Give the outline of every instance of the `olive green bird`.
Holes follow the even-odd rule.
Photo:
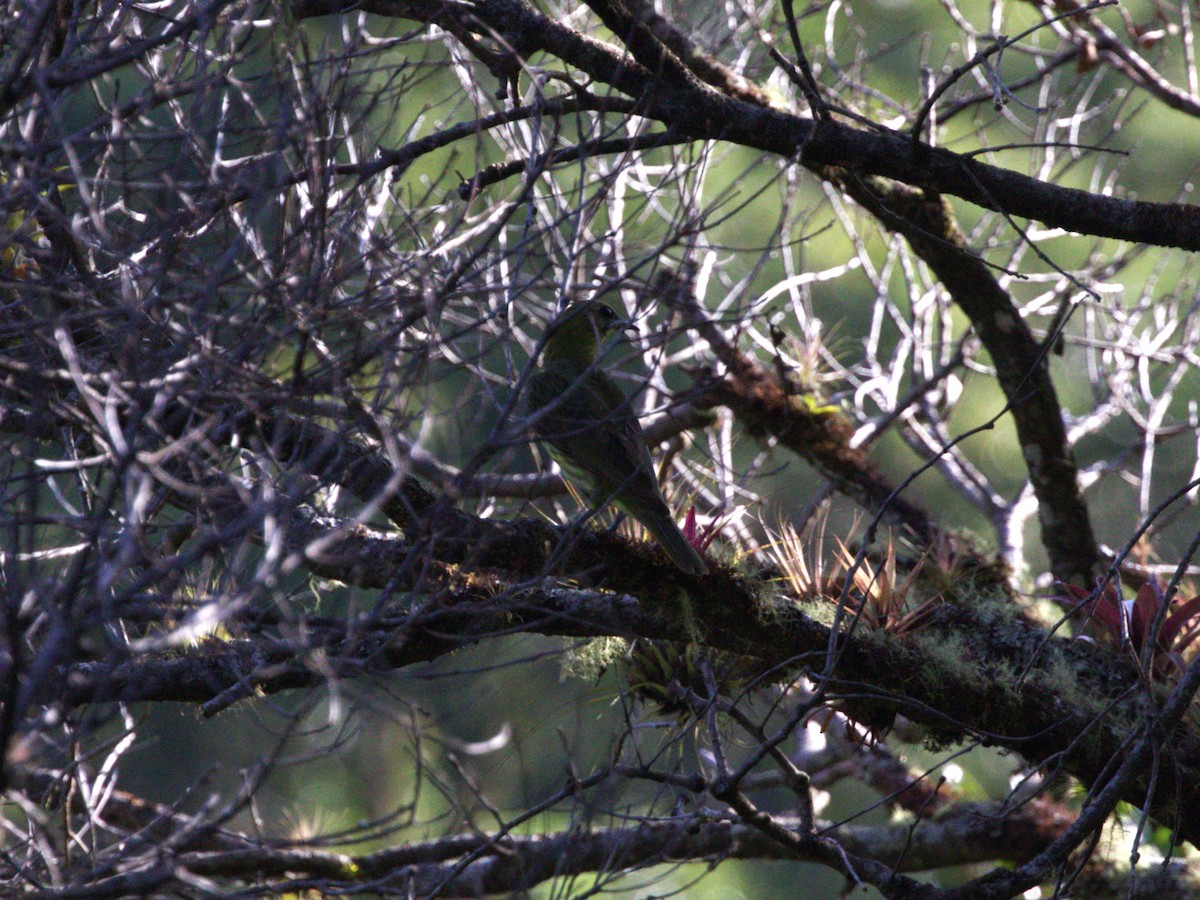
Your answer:
[[[609,502],[641,523],[680,570],[700,576],[709,572],[705,562],[680,531],[661,493],[643,432],[627,396],[599,366],[597,358],[605,339],[633,326],[604,303],[591,301],[572,304],[549,327],[539,368],[532,374],[527,387],[527,411],[534,417],[533,432],[592,506]]]

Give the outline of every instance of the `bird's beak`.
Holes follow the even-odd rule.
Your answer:
[[[620,343],[631,334],[637,338],[637,329],[632,320],[623,318],[609,320],[597,336],[598,340],[608,349],[602,352],[610,352],[614,346]]]

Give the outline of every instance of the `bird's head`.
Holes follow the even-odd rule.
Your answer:
[[[585,301],[571,304],[550,324],[544,352],[544,361],[567,360],[590,366],[596,359],[601,344],[609,335],[634,328],[632,323],[606,304],[598,301]]]

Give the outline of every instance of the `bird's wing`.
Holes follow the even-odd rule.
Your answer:
[[[601,373],[593,373],[599,375],[594,389],[605,395],[606,404],[615,400],[608,420],[612,427],[610,436],[617,448],[613,455],[621,457],[622,492],[641,493],[649,492],[656,500],[661,498],[654,466],[643,430],[628,398],[612,380]],[[639,476],[630,478],[630,471],[636,471]]]
[[[674,563],[683,571],[698,576],[708,572],[706,564],[679,529],[661,493],[645,438],[628,398],[615,383],[603,373],[565,360],[546,364],[531,377],[528,389],[528,410],[537,416],[533,428],[569,477],[583,484],[591,494],[590,503],[610,502],[637,520],[651,533]]]
[[[630,494],[645,498],[648,502],[661,501],[653,466],[643,433],[627,397],[609,377],[597,370],[579,370],[572,366],[552,364],[544,367],[531,378],[529,389],[531,413],[549,407],[534,426],[539,438],[549,443],[561,465],[572,475],[581,472],[592,482],[591,487],[601,494]]]

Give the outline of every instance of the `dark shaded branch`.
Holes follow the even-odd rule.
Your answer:
[[[820,407],[801,385],[786,383],[778,375],[737,350],[698,305],[686,280],[666,269],[659,274],[655,294],[669,307],[680,312],[688,325],[704,337],[727,372],[720,375],[710,369],[696,373],[699,382],[694,402],[714,402],[727,406],[750,435],[761,437],[768,435],[809,463],[839,491],[872,512],[883,510],[884,520],[898,527],[907,528],[921,545],[931,545],[944,533],[921,506],[894,494],[894,489],[870,463],[864,450],[850,445],[854,425],[838,410]]]
[[[825,859],[829,853],[793,853],[746,824],[687,818],[644,822],[629,828],[581,830],[556,835],[458,835],[362,854],[272,848],[230,834],[222,837],[219,848],[165,851],[148,845],[146,855],[129,860],[127,871],[92,886],[115,895],[133,889],[165,888],[185,872],[205,878],[278,879],[278,888],[304,880],[320,880],[325,889],[368,889],[404,885],[416,896],[466,897],[528,890],[550,878],[642,868],[669,861],[727,859],[788,860]],[[825,842],[839,846],[850,856],[878,861],[901,872],[922,871],[966,863],[998,860],[1024,861],[1045,846],[1063,827],[1064,815],[1047,803],[1036,801],[1018,809],[1005,809],[999,804],[963,804],[936,818],[919,823],[869,826],[816,823]],[[193,826],[190,818],[123,793],[108,808],[117,816],[126,805],[138,813],[128,827],[139,821],[156,831]],[[795,831],[799,825],[793,818],[777,817],[778,826]],[[53,889],[39,896],[60,896]]]
[[[641,558],[635,546],[615,566],[600,565],[593,556],[593,577],[614,591],[569,589],[539,579],[520,586],[500,577],[437,562],[442,551],[464,557],[460,539],[430,534],[415,544],[357,530],[331,534],[316,521],[293,520],[288,533],[298,549],[323,536],[327,546],[308,565],[316,573],[363,586],[418,592],[428,598],[415,608],[394,604],[378,615],[351,621],[310,619],[267,642],[211,642],[187,653],[153,653],[120,662],[74,665],[62,674],[62,699],[71,706],[104,700],[169,700],[206,703],[215,710],[253,693],[317,686],[328,678],[391,670],[426,661],[483,638],[518,631],[574,637],[628,635],[688,642],[692,631],[676,610],[681,584],[670,585],[666,565]],[[963,740],[971,732],[1036,761],[1049,759],[1088,784],[1105,777],[1138,718],[1140,685],[1135,673],[1107,650],[1053,638],[1013,615],[1008,599],[982,619],[970,608],[944,604],[931,612],[926,628],[905,639],[862,630],[841,642],[839,669],[828,685],[829,695],[851,705],[882,702],[932,729],[944,741]],[[760,586],[720,572],[688,583],[688,599],[711,647],[789,667],[821,663],[828,645],[828,628],[795,607],[758,614]],[[1193,724],[1181,723],[1173,734],[1174,768],[1160,774],[1150,813],[1190,841],[1200,839],[1200,807],[1177,801],[1200,792],[1200,735]],[[486,523],[494,541],[521,544],[537,532],[538,522]],[[508,551],[512,575],[537,574],[537,550]],[[1131,803],[1144,803],[1149,774],[1142,770],[1121,795]],[[483,549],[479,556],[498,559],[504,551]],[[1064,694],[1063,676],[1072,672],[1069,696]],[[619,540],[610,535],[590,535],[588,541]],[[1025,677],[1016,683],[1012,673],[1025,669]]]
[[[1128,200],[1069,188],[989,165],[951,151],[914,143],[907,136],[885,131],[868,132],[826,119],[818,125],[811,119],[726,95],[693,76],[669,82],[630,59],[623,50],[582,34],[544,15],[524,0],[480,0],[471,4],[430,4],[383,0],[350,3],[346,0],[301,0],[293,5],[299,17],[361,10],[441,24],[453,18],[457,29],[468,28],[477,33],[518,34],[525,52],[544,51],[639,101],[639,114],[659,120],[685,137],[726,141],[789,157],[799,155],[807,165],[837,166],[864,175],[878,175],[941,194],[956,196],[976,205],[1076,232],[1169,247],[1200,251],[1200,208],[1191,205]]]
[[[1078,469],[1068,440],[1060,406],[1043,347],[1028,328],[1008,293],[998,284],[990,268],[969,247],[945,199],[880,179],[862,179],[832,170],[826,175],[889,227],[901,233],[940,280],[956,304],[969,316],[978,336],[989,353],[1014,419],[1021,450],[1038,503],[1043,543],[1049,555],[1051,571],[1058,580],[1090,587],[1103,569],[1087,508],[1079,489]]]

